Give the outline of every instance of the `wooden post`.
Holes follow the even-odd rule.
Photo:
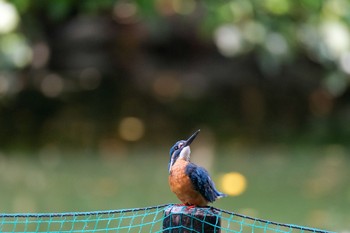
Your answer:
[[[220,233],[221,220],[217,211],[209,207],[201,207],[189,208],[186,206],[179,206],[173,205],[166,208],[164,212],[163,229],[163,233],[198,233]]]

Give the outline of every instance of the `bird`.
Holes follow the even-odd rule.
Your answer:
[[[171,191],[175,194],[182,203],[181,205],[196,207],[204,207],[218,199],[227,196],[227,195],[217,190],[214,183],[210,177],[208,171],[204,168],[190,162],[190,145],[201,131],[198,130],[186,140],[177,141],[170,149],[170,158],[168,166],[169,175],[168,180]]]

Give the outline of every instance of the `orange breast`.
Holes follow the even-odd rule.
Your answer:
[[[202,196],[199,192],[195,190],[193,186],[191,181],[185,172],[186,167],[189,162],[181,159],[178,159],[172,167],[170,172],[169,179],[169,184],[172,192],[174,192],[180,200],[183,203],[187,205],[206,206],[208,203]]]

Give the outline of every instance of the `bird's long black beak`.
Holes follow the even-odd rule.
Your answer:
[[[200,131],[200,129],[196,131],[193,135],[188,138],[184,146],[189,146],[193,141],[199,133]]]

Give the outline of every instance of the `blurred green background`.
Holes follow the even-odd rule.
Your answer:
[[[0,1],[0,212],[45,212],[78,211],[139,207],[179,201],[169,190],[167,182],[168,151],[177,140],[186,138],[200,127],[201,133],[193,144],[193,160],[210,171],[219,189],[232,195],[213,204],[224,209],[270,220],[322,228],[343,232],[350,232],[350,159],[349,154],[350,120],[350,3],[346,0],[220,0],[216,1],[176,0],[118,0],[82,1],[66,0],[36,1],[16,0]]]

